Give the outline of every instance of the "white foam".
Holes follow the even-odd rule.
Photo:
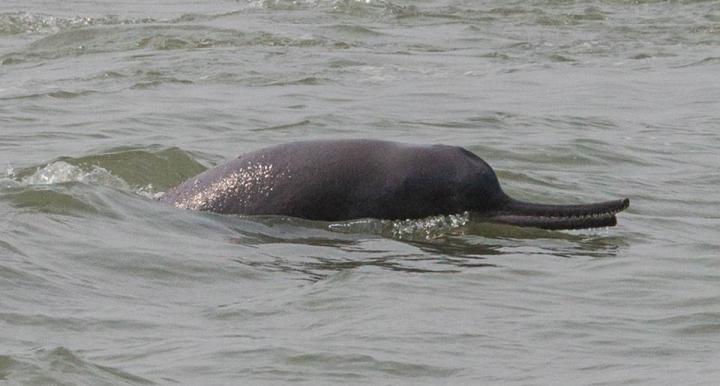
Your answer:
[[[48,185],[72,182],[78,182],[96,185],[108,186],[126,190],[130,189],[129,185],[121,179],[111,174],[108,170],[96,165],[91,166],[90,170],[86,171],[77,166],[68,163],[63,161],[58,161],[49,164],[44,167],[39,169],[33,174],[22,179],[21,182],[24,185]]]

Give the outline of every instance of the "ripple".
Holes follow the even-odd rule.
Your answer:
[[[413,363],[396,361],[380,360],[368,355],[327,353],[319,352],[317,353],[306,353],[288,356],[285,360],[289,364],[295,366],[306,366],[318,363],[321,363],[323,368],[348,370],[352,369],[368,371],[385,373],[391,375],[411,378],[422,377],[438,377],[442,378],[454,375],[462,371],[462,369],[456,368],[449,368]]]
[[[38,33],[56,33],[63,30],[77,28],[100,25],[137,24],[150,23],[155,21],[149,18],[133,19],[121,19],[116,16],[94,17],[85,16],[65,17],[59,17],[45,14],[25,13],[2,13],[0,16],[0,36],[7,34]]]
[[[33,42],[20,51],[8,53],[0,57],[0,62],[6,65],[12,65],[38,59],[53,59],[114,52],[147,51],[203,50],[222,47],[242,47],[255,45],[273,47],[305,47],[328,46],[339,48],[352,46],[344,42],[318,36],[312,37],[302,37],[284,36],[269,32],[257,31],[246,33],[237,30],[197,25],[157,24],[145,23],[141,25],[120,25],[92,26],[63,30]]]

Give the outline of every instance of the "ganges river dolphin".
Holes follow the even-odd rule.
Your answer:
[[[559,205],[529,203],[513,199],[503,192],[494,171],[485,161],[462,147],[439,145],[417,145],[375,140],[358,139],[293,142],[266,148],[248,153],[193,177],[162,195],[159,199],[180,208],[226,214],[255,215],[284,215],[312,220],[337,221],[365,218],[390,219],[416,219],[431,216],[470,212],[471,216],[486,221],[547,229],[575,229],[614,226],[617,222],[615,214],[629,207],[629,198],[589,204]]]

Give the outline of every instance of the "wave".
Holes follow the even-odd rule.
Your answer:
[[[0,379],[21,384],[102,384],[123,385],[154,384],[150,380],[130,374],[115,368],[97,364],[80,356],[76,353],[64,347],[60,346],[52,349],[38,349],[28,354],[18,355],[0,355]]]
[[[192,176],[204,171],[206,167],[192,157],[189,153],[177,148],[116,148],[104,153],[78,157],[61,157],[46,164],[15,171],[11,166],[7,167],[5,178],[0,178],[0,187],[23,187],[61,184],[73,182],[102,186],[148,194],[174,186]]]

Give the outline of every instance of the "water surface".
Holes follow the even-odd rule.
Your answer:
[[[0,259],[0,384],[51,384],[458,384],[715,385],[720,379],[719,203],[720,125],[720,4],[706,1],[345,1],[80,1],[3,0],[0,9]],[[629,196],[631,205],[613,229],[553,232],[477,223],[455,216],[396,223],[373,220],[331,224],[276,217],[249,218],[183,211],[156,203],[151,197],[203,170],[247,151],[294,140],[358,137],[464,146],[494,166],[506,191],[523,200],[574,204]]]

